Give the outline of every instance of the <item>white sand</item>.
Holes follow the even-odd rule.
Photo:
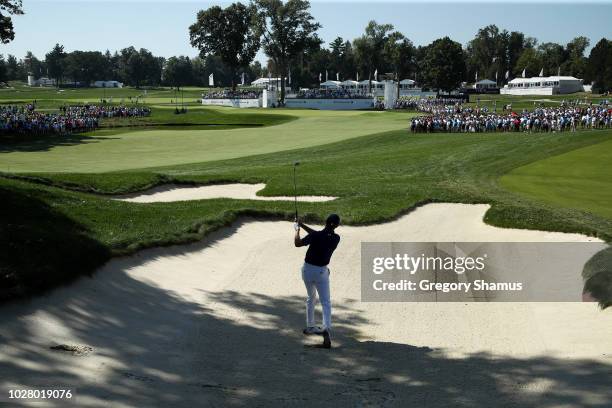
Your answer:
[[[293,201],[294,197],[281,196],[269,197],[259,196],[255,194],[264,188],[266,184],[237,184],[214,185],[190,187],[175,185],[167,185],[155,187],[144,192],[115,197],[123,201],[142,203],[169,202],[219,198],[242,199],[269,201]],[[303,202],[322,202],[334,200],[337,197],[321,196],[298,196],[297,200]]]
[[[44,297],[0,309],[0,387],[47,383],[76,387],[81,407],[203,406],[327,406],[511,407],[604,406],[611,401],[612,347],[612,314],[590,303],[360,303],[360,241],[505,241],[552,242],[593,240],[582,235],[493,228],[481,222],[487,205],[429,204],[388,224],[364,227],[339,227],[342,240],[330,266],[335,325],[335,350],[304,348],[319,339],[302,337],[304,288],[298,272],[305,249],[293,247],[291,223],[244,220],[233,227],[214,233],[203,242],[185,246],[145,250],[133,256],[112,260],[91,278],[83,278]],[[51,350],[47,347],[63,343],[94,347],[85,357]]]

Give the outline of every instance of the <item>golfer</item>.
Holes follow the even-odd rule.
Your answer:
[[[296,231],[294,242],[296,247],[308,246],[302,271],[302,277],[307,291],[306,310],[306,327],[302,333],[308,335],[317,334],[323,336],[323,348],[331,348],[330,332],[331,326],[331,308],[329,278],[330,271],[327,266],[340,240],[340,236],[334,232],[340,223],[340,217],[336,214],[332,214],[327,217],[325,228],[320,231],[316,231],[300,222],[296,222]],[[315,327],[314,316],[314,310],[317,293],[323,310],[323,327]],[[300,226],[309,234],[300,239]]]

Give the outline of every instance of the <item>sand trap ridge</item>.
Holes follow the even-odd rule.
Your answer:
[[[281,196],[269,197],[259,196],[255,193],[265,188],[265,184],[242,184],[237,183],[233,184],[198,186],[193,186],[167,185],[155,187],[144,192],[130,194],[116,197],[116,199],[124,201],[141,203],[170,202],[196,200],[220,198],[241,199],[268,201],[293,201],[295,197],[285,196]],[[337,197],[323,196],[298,196],[297,200],[303,202],[322,202],[335,200]]]

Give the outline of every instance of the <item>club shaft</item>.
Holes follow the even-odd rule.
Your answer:
[[[297,197],[297,191],[296,172],[296,167],[295,165],[293,169],[294,187],[294,197],[295,213],[295,217],[297,221],[298,216]]]

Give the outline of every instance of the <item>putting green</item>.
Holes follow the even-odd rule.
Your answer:
[[[607,141],[542,160],[518,168],[503,176],[500,180],[502,186],[512,191],[556,205],[584,210],[612,219],[612,140]]]
[[[0,154],[0,171],[15,172],[76,172],[80,173],[113,171],[219,160],[314,146],[385,131],[407,128],[410,114],[389,112],[278,110],[279,114],[295,116],[299,119],[273,126],[255,128],[211,130],[154,130],[132,131],[112,135],[99,132],[90,138],[77,138],[66,144],[49,144],[28,149],[12,150],[6,147]],[[228,108],[219,110],[226,114],[239,114],[238,110]],[[270,110],[248,110],[254,114],[269,114]]]

